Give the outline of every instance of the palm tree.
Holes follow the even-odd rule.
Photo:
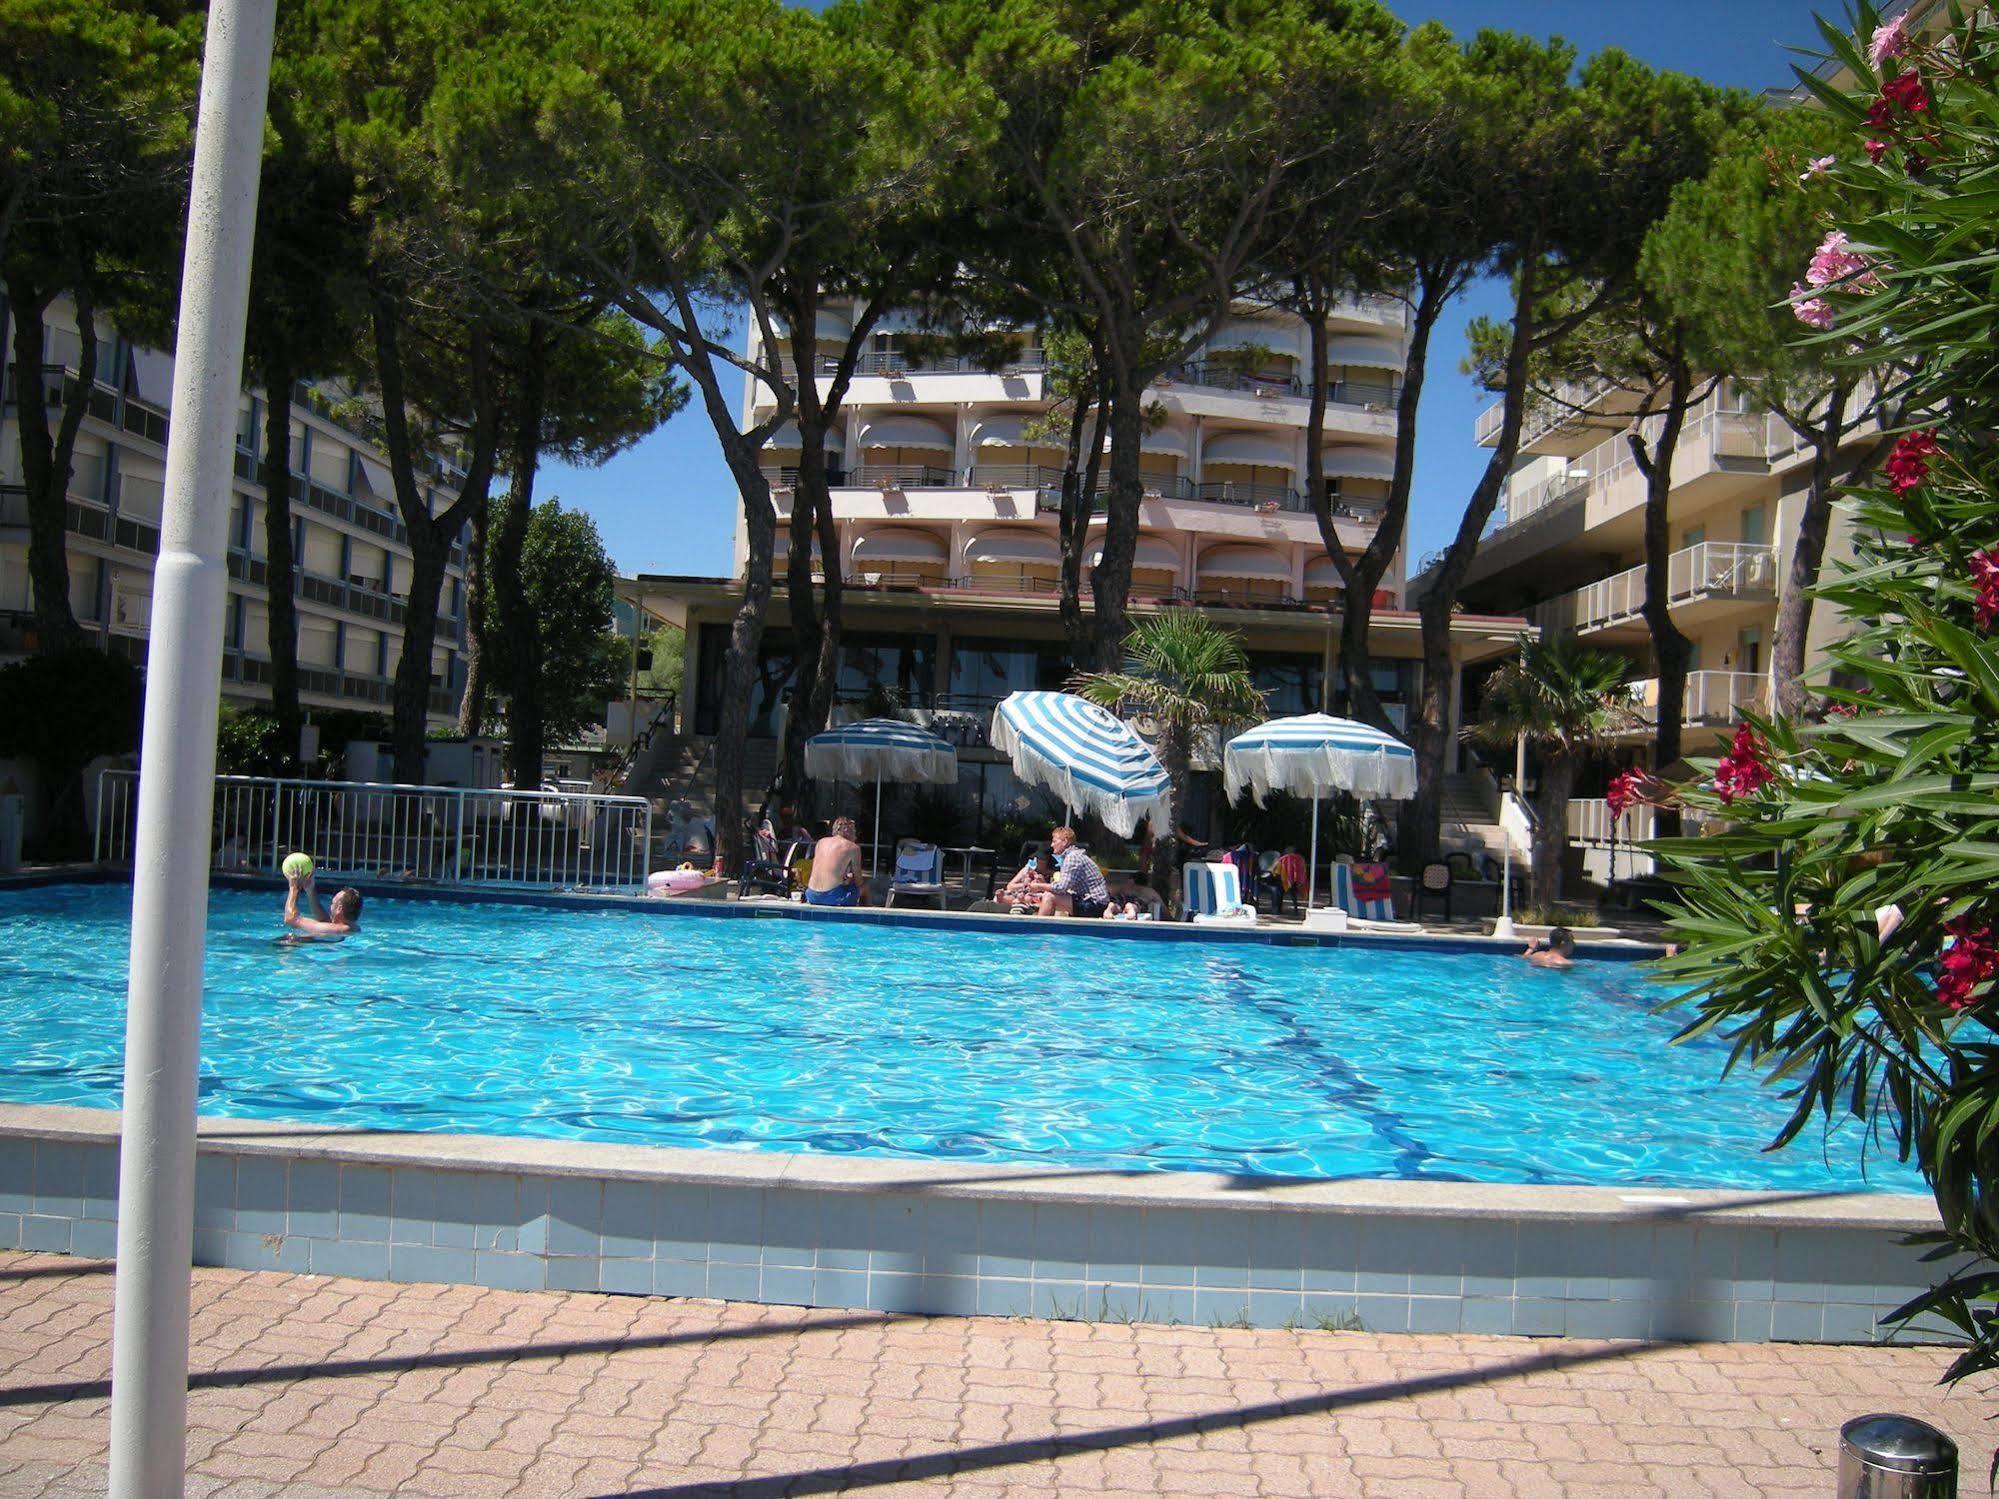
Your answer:
[[[1589,758],[1606,747],[1611,734],[1637,721],[1625,685],[1631,663],[1614,653],[1586,647],[1565,636],[1537,641],[1522,637],[1518,654],[1488,679],[1479,721],[1465,729],[1466,738],[1487,746],[1511,749],[1523,735],[1541,759],[1541,773],[1533,805],[1536,820],[1531,841],[1531,894],[1534,903],[1545,908],[1556,899],[1561,863],[1567,847],[1567,805],[1579,770]]]
[[[1069,681],[1070,691],[1148,727],[1170,782],[1170,808],[1162,823],[1155,819],[1151,877],[1170,910],[1177,910],[1178,818],[1187,801],[1195,743],[1210,729],[1224,736],[1233,726],[1254,721],[1264,715],[1264,697],[1251,680],[1248,659],[1237,634],[1218,627],[1198,610],[1179,607],[1137,621],[1127,638],[1124,670],[1078,674]]]

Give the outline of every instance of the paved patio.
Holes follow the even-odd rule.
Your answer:
[[[1970,1493],[1991,1459],[1992,1382],[1946,1395],[1934,1383],[1945,1361],[1939,1350],[1622,1343],[883,1316],[723,1303],[352,1281],[309,1276],[201,1269],[195,1273],[189,1493],[241,1499],[387,1493],[456,1496],[896,1494],[1011,1499],[1059,1495],[1502,1496],[1830,1495],[1839,1423],[1856,1413],[1889,1408],[1928,1418],[1960,1441]],[[50,1256],[0,1255],[0,1495],[65,1495],[103,1492],[112,1286],[109,1264]]]

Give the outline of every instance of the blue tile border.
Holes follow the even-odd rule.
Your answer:
[[[804,1183],[709,1185],[626,1176],[536,1174],[506,1165],[391,1164],[208,1140],[199,1154],[195,1247],[198,1264],[376,1279],[727,1299],[909,1313],[1341,1328],[1668,1340],[1881,1342],[1880,1318],[1920,1289],[1925,1272],[1896,1229],[1866,1225],[1802,1227],[1672,1213],[1653,1219],[1535,1221],[1483,1213],[1458,1221],[1385,1209],[1040,1201],[988,1194]],[[115,1140],[50,1139],[0,1130],[0,1247],[102,1257],[115,1254]],[[1901,1334],[1904,1341],[1948,1341],[1940,1329]]]

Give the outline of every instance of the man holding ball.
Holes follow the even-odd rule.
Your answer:
[[[337,940],[358,930],[363,898],[357,889],[346,887],[335,893],[329,910],[322,905],[316,891],[312,859],[303,853],[292,853],[283,860],[282,869],[289,886],[283,916],[284,924],[300,937],[316,940]],[[304,892],[308,914],[300,914],[300,895]]]

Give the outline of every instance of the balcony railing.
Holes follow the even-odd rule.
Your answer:
[[[1773,597],[1776,591],[1776,559],[1773,547],[1749,543],[1701,542],[1672,553],[1668,559],[1668,599],[1671,604],[1712,597],[1757,599]],[[1641,564],[1576,591],[1572,627],[1581,633],[1641,619],[1645,592],[1645,567]]]
[[[970,356],[945,354],[915,356],[899,350],[871,351],[862,354],[855,362],[855,376],[879,376],[961,374],[997,376],[1035,372],[1046,368],[1045,352],[1038,348],[1019,350],[995,365]],[[813,374],[820,379],[830,378],[838,371],[838,356],[822,355],[813,362]],[[797,366],[789,356],[780,356],[776,362],[777,372],[788,382],[795,383]]]
[[[1212,481],[1199,484],[1196,498],[1207,502],[1296,513],[1311,513],[1312,507],[1305,497],[1287,486],[1258,482]]]
[[[920,464],[874,465],[864,464],[849,471],[849,487],[879,487],[884,489],[957,487],[956,471],[951,468]]]
[[[1206,362],[1195,362],[1175,368],[1162,377],[1164,383],[1243,392],[1268,398],[1303,398],[1311,395],[1311,384],[1294,375],[1246,373],[1238,369]],[[1333,404],[1384,408],[1395,404],[1400,388],[1393,382],[1334,381],[1327,387],[1327,400]]]
[[[1688,673],[1683,706],[1683,722],[1695,726],[1727,726],[1738,721],[1744,712],[1767,712],[1768,679],[1763,673],[1722,670],[1699,670]],[[1655,722],[1658,699],[1658,679],[1644,679],[1631,684],[1631,701],[1641,720]]]
[[[1574,842],[1605,846],[1613,841],[1626,845],[1655,837],[1657,808],[1643,803],[1626,808],[1621,816],[1612,819],[1606,799],[1575,799],[1568,802],[1566,819],[1568,836]]]

